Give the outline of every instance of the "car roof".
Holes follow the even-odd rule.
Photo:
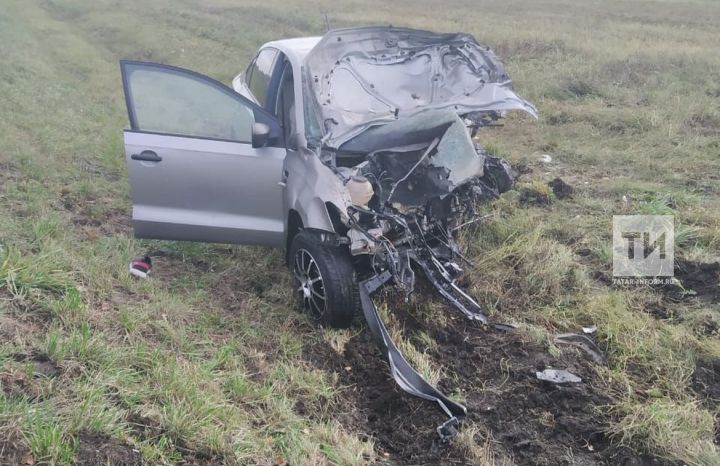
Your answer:
[[[320,41],[321,37],[319,36],[312,37],[307,37],[283,39],[266,43],[260,48],[273,47],[285,53],[291,60],[294,59],[301,62],[310,50]]]

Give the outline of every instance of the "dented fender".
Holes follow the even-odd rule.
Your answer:
[[[316,154],[308,149],[304,149],[290,154],[286,157],[284,166],[285,178],[285,193],[286,211],[292,209],[298,212],[305,228],[309,228],[334,232],[334,227],[326,203],[336,206],[339,212],[345,212],[347,207],[351,202],[349,196],[342,182],[330,168],[321,162]]]

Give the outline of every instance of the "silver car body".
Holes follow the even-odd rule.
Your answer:
[[[347,224],[347,209],[353,202],[346,184],[352,172],[338,170],[333,156],[324,151],[352,144],[356,136],[378,132],[410,129],[430,132],[439,118],[455,129],[465,125],[457,115],[519,109],[535,114],[534,107],[513,93],[506,75],[496,83],[477,82],[472,91],[465,89],[466,103],[455,91],[450,102],[430,95],[418,96],[423,105],[404,105],[400,119],[397,112],[368,110],[367,114],[337,105],[324,105],[319,99],[343,92],[342,85],[350,86],[351,66],[344,66],[345,80],[309,82],[339,73],[335,63],[348,58],[338,46],[346,37],[350,55],[358,66],[369,63],[383,50],[357,52],[371,44],[380,50],[384,40],[391,48],[410,40],[410,47],[418,48],[418,42],[451,41],[454,48],[465,43],[469,51],[481,50],[471,36],[438,34],[407,29],[378,27],[335,30],[325,36],[274,41],[262,46],[256,58],[268,50],[277,52],[270,74],[275,80],[280,66],[291,67],[294,102],[289,108],[290,123],[283,125],[263,97],[254,95],[248,83],[248,70],[234,78],[231,89],[198,73],[158,64],[127,61],[120,62],[131,128],[124,132],[125,149],[133,198],[133,219],[136,237],[265,245],[284,248],[290,236],[301,227],[334,232],[338,221]],[[447,162],[466,167],[466,177],[479,174],[468,161],[451,153],[469,153],[472,143],[464,128],[453,132],[445,127],[443,134],[454,134],[437,147]],[[270,127],[270,142],[262,147],[252,147],[250,129],[258,121]],[[381,93],[359,91],[355,80],[356,98],[386,101]],[[327,119],[335,119],[339,129],[328,129]],[[401,92],[402,86],[389,86],[383,92]],[[491,65],[495,66],[491,52],[482,52]],[[471,57],[469,63],[479,64],[482,58]],[[453,181],[464,181],[457,172]],[[426,64],[417,69],[427,70]]]

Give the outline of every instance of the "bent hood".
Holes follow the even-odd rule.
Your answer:
[[[478,112],[521,110],[537,116],[535,107],[513,92],[511,81],[500,62],[492,51],[479,45],[470,34],[443,34],[413,29],[389,27],[365,27],[333,30],[327,33],[304,59],[304,72],[306,131],[309,142],[336,148],[370,127],[405,118],[429,110],[448,109],[462,115]]]

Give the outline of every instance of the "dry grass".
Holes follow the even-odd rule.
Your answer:
[[[297,5],[274,1],[141,1],[6,0],[0,10],[0,102],[0,381],[0,431],[39,463],[70,464],[87,435],[102,435],[140,453],[147,464],[222,462],[230,464],[361,464],[376,460],[372,440],[326,416],[343,389],[329,373],[310,366],[301,356],[304,342],[321,338],[340,353],[353,334],[317,330],[292,309],[281,253],[262,249],[135,241],[129,228],[130,200],[120,132],[127,124],[117,65],[118,58],[144,59],[188,67],[229,83],[260,43],[280,37],[322,34],[326,11],[333,26],[387,22],[444,31],[467,31],[496,49],[505,62],[520,94],[538,105],[540,120],[511,116],[504,127],[481,131],[479,142],[527,170],[517,190],[487,208],[492,217],[464,237],[479,269],[470,275],[469,290],[498,316],[521,323],[540,342],[555,332],[595,323],[610,365],[602,374],[613,391],[614,439],[633,448],[691,464],[718,464],[713,428],[719,410],[690,387],[696,360],[720,358],[717,330],[706,332],[708,322],[720,322],[719,304],[692,295],[672,300],[659,289],[616,289],[601,279],[611,275],[611,214],[662,213],[675,215],[679,235],[676,256],[709,264],[720,259],[719,115],[720,61],[716,48],[720,4],[711,0],[602,2],[557,0],[476,2],[456,0],[439,8],[434,2],[307,2]],[[505,464],[506,451],[477,426],[468,426],[458,441],[473,464]],[[137,282],[126,274],[127,259],[146,249],[158,249],[155,279]],[[59,373],[37,376],[32,361],[17,362],[15,355],[48,355]],[[559,200],[549,193],[545,183],[559,176],[576,188],[572,199]],[[409,353],[435,378],[441,375],[425,355],[426,341]],[[547,203],[535,204],[522,196],[523,188],[546,195]],[[650,313],[659,303],[680,318],[658,318]],[[299,399],[322,414],[312,418],[295,409]],[[419,310],[438,313],[443,307],[433,300]],[[22,395],[9,380],[26,381]],[[553,162],[539,161],[547,153]]]

